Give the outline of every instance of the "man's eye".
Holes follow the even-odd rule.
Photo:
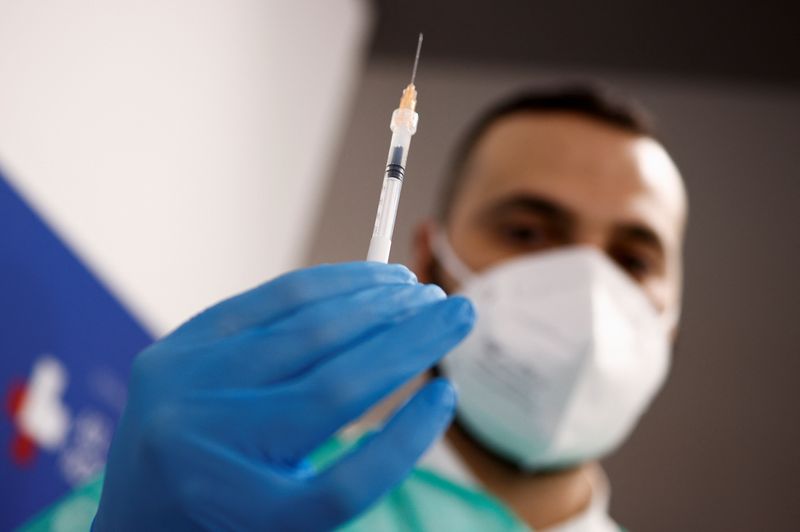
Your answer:
[[[635,278],[639,279],[648,275],[652,269],[650,263],[646,258],[634,254],[624,253],[623,254],[619,254],[615,257],[618,264]]]
[[[516,243],[528,245],[539,245],[545,241],[545,232],[539,228],[530,226],[511,226],[504,228],[503,231],[506,237],[510,239]]]

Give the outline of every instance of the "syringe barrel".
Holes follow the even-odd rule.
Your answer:
[[[368,261],[388,262],[389,253],[402,186],[402,179],[388,176],[384,179],[372,237],[367,257]]]
[[[408,109],[401,108],[394,111],[390,125],[392,133],[383,184],[367,259],[369,261],[388,262],[388,259],[395,222],[411,139],[417,128],[418,117],[417,113]]]

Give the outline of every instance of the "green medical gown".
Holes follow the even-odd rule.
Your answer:
[[[428,469],[417,466],[405,480],[364,513],[340,528],[340,532],[414,532],[418,531],[499,532],[530,532],[531,528],[514,515],[504,504],[483,490],[458,484]],[[88,530],[100,499],[102,480],[101,476],[77,489],[56,504],[45,510],[21,528],[25,531],[71,531]],[[332,440],[315,452],[312,460],[317,467],[322,469],[354,444],[344,444],[341,440]]]

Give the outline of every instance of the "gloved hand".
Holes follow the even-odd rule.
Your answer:
[[[304,460],[310,452],[401,384],[434,364],[468,333],[474,319],[471,305],[462,297],[447,298],[438,287],[422,284],[403,266],[361,262],[338,265],[326,265],[293,272],[210,308],[142,352],[134,362],[126,408],[112,443],[100,506],[93,525],[95,531],[212,529],[243,530],[329,530],[357,515],[406,476],[419,456],[450,421],[456,399],[448,381],[434,380],[415,394],[382,429],[329,468],[317,473]]]

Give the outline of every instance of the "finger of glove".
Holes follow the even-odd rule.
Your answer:
[[[332,528],[345,522],[361,513],[407,477],[417,460],[437,437],[446,429],[452,419],[455,403],[455,392],[447,381],[439,379],[430,383],[416,394],[406,405],[399,410],[382,430],[369,436],[352,452],[311,480],[314,495],[309,507],[314,508],[313,516],[314,524],[320,523]]]
[[[292,461],[302,458],[347,423],[358,417],[385,396],[411,378],[432,366],[467,335],[475,319],[471,304],[463,297],[452,297],[447,300],[432,304],[412,317],[369,338],[346,352],[322,362],[297,379],[290,382],[286,390],[280,392],[284,398],[279,415],[262,410],[264,418],[252,422],[253,427],[265,433],[260,439],[268,444],[271,455]]]
[[[393,284],[376,286],[343,296],[329,298],[306,306],[294,313],[266,327],[256,327],[222,341],[218,347],[199,355],[192,353],[192,365],[203,365],[210,379],[208,384],[216,388],[263,385],[280,381],[297,375],[321,360],[334,355],[399,320],[405,319],[429,305],[446,297],[443,291],[435,285],[407,284]]]
[[[204,341],[222,338],[256,325],[264,325],[288,315],[311,303],[385,284],[413,284],[417,282],[415,275],[402,265],[371,262],[354,262],[342,264],[328,264],[293,271],[215,305],[196,316],[180,327],[170,337],[190,338],[194,340]]]

